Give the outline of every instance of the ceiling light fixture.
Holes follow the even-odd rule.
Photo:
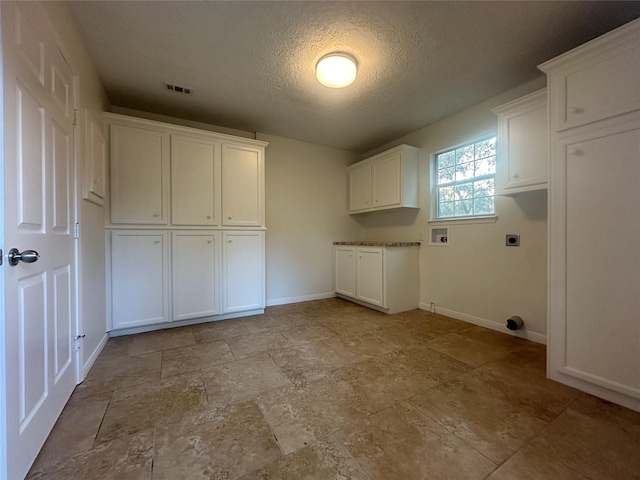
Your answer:
[[[318,81],[324,85],[333,88],[343,88],[353,83],[356,77],[357,68],[355,59],[348,54],[340,53],[331,53],[321,58],[318,62],[316,68],[316,73]]]

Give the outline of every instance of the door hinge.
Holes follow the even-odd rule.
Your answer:
[[[74,231],[73,236],[75,239],[79,239],[80,234],[79,229],[79,224],[77,221],[74,226]]]
[[[78,117],[77,119],[78,114],[78,110],[76,109],[74,109],[73,116],[73,126],[77,126],[77,125]]]
[[[0,248],[0,266],[4,265],[3,264],[3,249]]]

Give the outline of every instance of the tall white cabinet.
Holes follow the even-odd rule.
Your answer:
[[[265,307],[264,234],[264,162],[265,142],[209,132],[115,114],[104,114],[110,148],[110,194],[107,222],[109,318],[111,332],[126,333],[165,326],[226,318],[263,312]]]
[[[548,375],[553,379],[640,411],[640,190],[638,186],[640,179],[640,21],[634,21],[540,66],[548,76],[551,159],[549,196],[549,284]]]

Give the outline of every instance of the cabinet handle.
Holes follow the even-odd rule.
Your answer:
[[[212,215],[210,214],[206,216],[207,219],[211,219],[212,217]]]
[[[208,244],[212,244],[213,243],[213,239],[208,239],[207,242]]]
[[[515,179],[519,178],[519,174],[513,174],[512,177],[513,178]]]
[[[580,114],[584,113],[584,109],[580,107],[571,107],[569,110],[570,113],[575,114]]]
[[[94,178],[93,183],[95,184],[99,183],[100,179],[98,178]]]
[[[156,238],[153,243],[157,245],[158,244],[162,241],[161,240]]]
[[[230,244],[233,243],[233,239],[228,239],[228,243]]]
[[[160,217],[160,213],[158,212],[154,212],[153,215],[154,218],[156,218]]]
[[[229,215],[228,218],[230,221],[232,219],[232,215]]]

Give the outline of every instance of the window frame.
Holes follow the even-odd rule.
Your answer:
[[[494,184],[493,204],[494,212],[490,214],[483,214],[456,216],[439,217],[439,201],[438,194],[440,185],[438,183],[438,156],[442,154],[485,141],[494,138],[496,139],[496,157],[498,148],[497,141],[497,133],[493,132],[481,136],[475,137],[473,140],[467,141],[441,149],[431,154],[430,159],[430,218],[429,223],[450,223],[454,222],[467,223],[483,223],[494,222],[497,220],[495,199],[496,197],[495,188],[495,184],[497,173],[497,158],[496,161],[496,170],[493,174],[470,178],[460,181],[460,183],[466,183],[472,181],[493,178]],[[454,185],[458,183],[452,183],[449,185]]]

